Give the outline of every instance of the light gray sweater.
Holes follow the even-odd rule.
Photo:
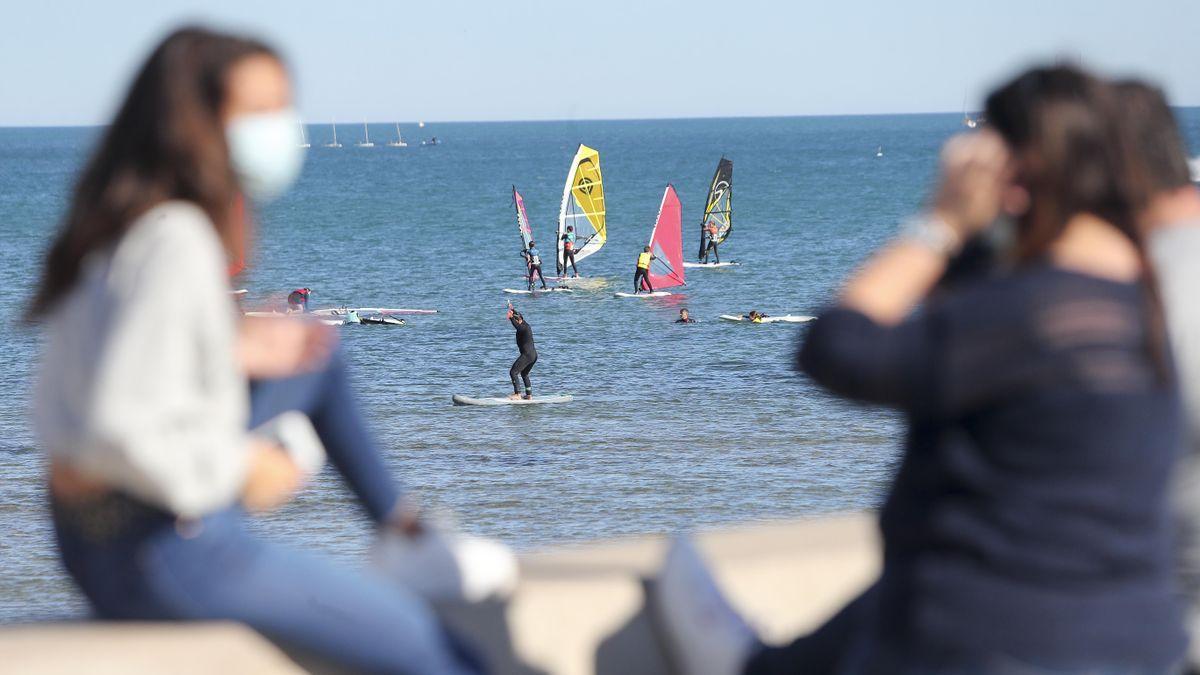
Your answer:
[[[187,202],[169,202],[157,206],[138,219],[112,250],[90,256],[74,289],[60,301],[46,323],[47,337],[35,397],[35,426],[49,455],[116,489],[184,517],[199,516],[234,503],[240,493],[247,466],[247,384],[235,363],[236,310],[229,292],[225,253],[211,221],[201,209]]]

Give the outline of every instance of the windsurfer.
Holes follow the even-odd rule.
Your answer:
[[[576,235],[572,226],[567,226],[566,230],[562,237],[563,250],[561,275],[565,276],[567,263],[569,262],[573,273],[573,277],[577,278],[579,276],[575,261],[575,249]]]
[[[527,266],[528,286],[528,290],[532,292],[534,285],[534,278],[535,274],[540,281],[542,290],[547,288],[547,286],[542,271],[540,254],[535,245],[534,241],[530,240],[528,248],[522,252],[526,260]]]
[[[510,378],[515,392],[508,397],[514,400],[523,398],[527,400],[532,398],[532,389],[529,374],[537,359],[532,330],[521,314],[514,309],[511,303],[508,303],[507,318],[512,324],[516,331],[516,342],[520,353],[510,368]],[[524,396],[520,392],[519,375],[524,386]]]
[[[649,278],[649,268],[652,261],[658,258],[651,253],[651,246],[645,246],[643,252],[639,254],[634,279],[635,294],[640,293],[644,282],[645,290],[652,293],[654,291]]]
[[[684,308],[679,310],[679,319],[676,320],[675,323],[680,323],[684,324],[691,323],[695,323],[694,319],[690,318],[688,309]]]
[[[705,234],[707,239],[707,243],[702,260],[703,264],[708,262],[709,251],[711,251],[715,258],[715,263],[720,263],[717,240],[719,234],[719,230],[715,221],[709,220],[705,227]]]
[[[309,297],[312,290],[306,287],[292,291],[287,298],[288,313],[303,313],[307,312],[307,308]]]

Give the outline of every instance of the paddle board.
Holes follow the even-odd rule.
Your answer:
[[[429,315],[438,313],[439,310],[403,308],[382,308],[372,307],[350,308],[342,307],[344,308],[330,308],[314,310],[308,313],[319,316],[332,315],[344,315],[350,311],[354,311],[360,314],[388,314]]]
[[[646,292],[634,294],[635,293],[619,292],[614,293],[614,297],[623,298],[645,298],[669,296],[673,294],[666,291],[655,291],[653,292]]]
[[[801,323],[815,320],[816,317],[799,315],[769,316],[757,322],[752,322],[744,316],[726,315],[720,315],[720,319],[735,322],[764,323]]]
[[[536,396],[531,399],[510,399],[506,397],[483,397],[479,398],[456,394],[452,398],[453,405],[463,406],[489,406],[524,405],[555,403],[566,403],[572,401],[573,397],[569,395]]]
[[[526,295],[534,295],[539,293],[556,292],[573,292],[573,289],[565,287],[550,287],[545,289],[537,288],[532,291],[521,289],[504,288],[503,293]]]
[[[689,268],[721,268],[741,265],[741,263],[736,261],[725,261],[727,262],[713,263],[684,262],[682,267]]]

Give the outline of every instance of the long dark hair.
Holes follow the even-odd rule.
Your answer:
[[[163,201],[178,199],[192,202],[206,212],[227,247],[236,247],[233,208],[239,190],[230,162],[221,115],[226,96],[228,74],[233,65],[250,56],[264,55],[279,59],[277,53],[263,42],[188,26],[172,33],[155,48],[134,80],[125,99],[77,182],[70,208],[48,252],[41,282],[31,305],[30,318],[49,309],[77,283],[83,261],[92,252],[113,245],[139,216]]]
[[[1150,199],[1149,183],[1136,173],[1136,139],[1121,119],[1119,98],[1115,87],[1073,66],[1062,65],[1029,70],[990,94],[985,104],[988,123],[1001,134],[1018,157],[1019,181],[1030,192],[1030,209],[1018,220],[1017,261],[1027,262],[1043,258],[1051,245],[1063,232],[1071,218],[1080,214],[1091,214],[1113,225],[1136,247],[1142,266],[1142,285],[1148,298],[1147,326],[1149,352],[1158,372],[1165,377],[1169,372],[1161,299],[1138,216]]]

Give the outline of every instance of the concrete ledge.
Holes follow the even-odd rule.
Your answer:
[[[650,537],[539,551],[522,556],[522,581],[511,602],[468,606],[438,606],[440,615],[450,624],[478,643],[498,673],[548,673],[566,675],[666,673],[669,669],[643,609],[643,578],[653,576],[665,549],[665,538]],[[753,622],[768,641],[783,641],[815,628],[878,575],[880,557],[874,517],[861,515],[773,523],[701,534],[698,543],[732,601]],[[0,628],[0,671],[28,673],[263,673],[328,672],[328,668],[305,661],[302,667],[256,633],[234,624],[136,624],[84,623]]]

